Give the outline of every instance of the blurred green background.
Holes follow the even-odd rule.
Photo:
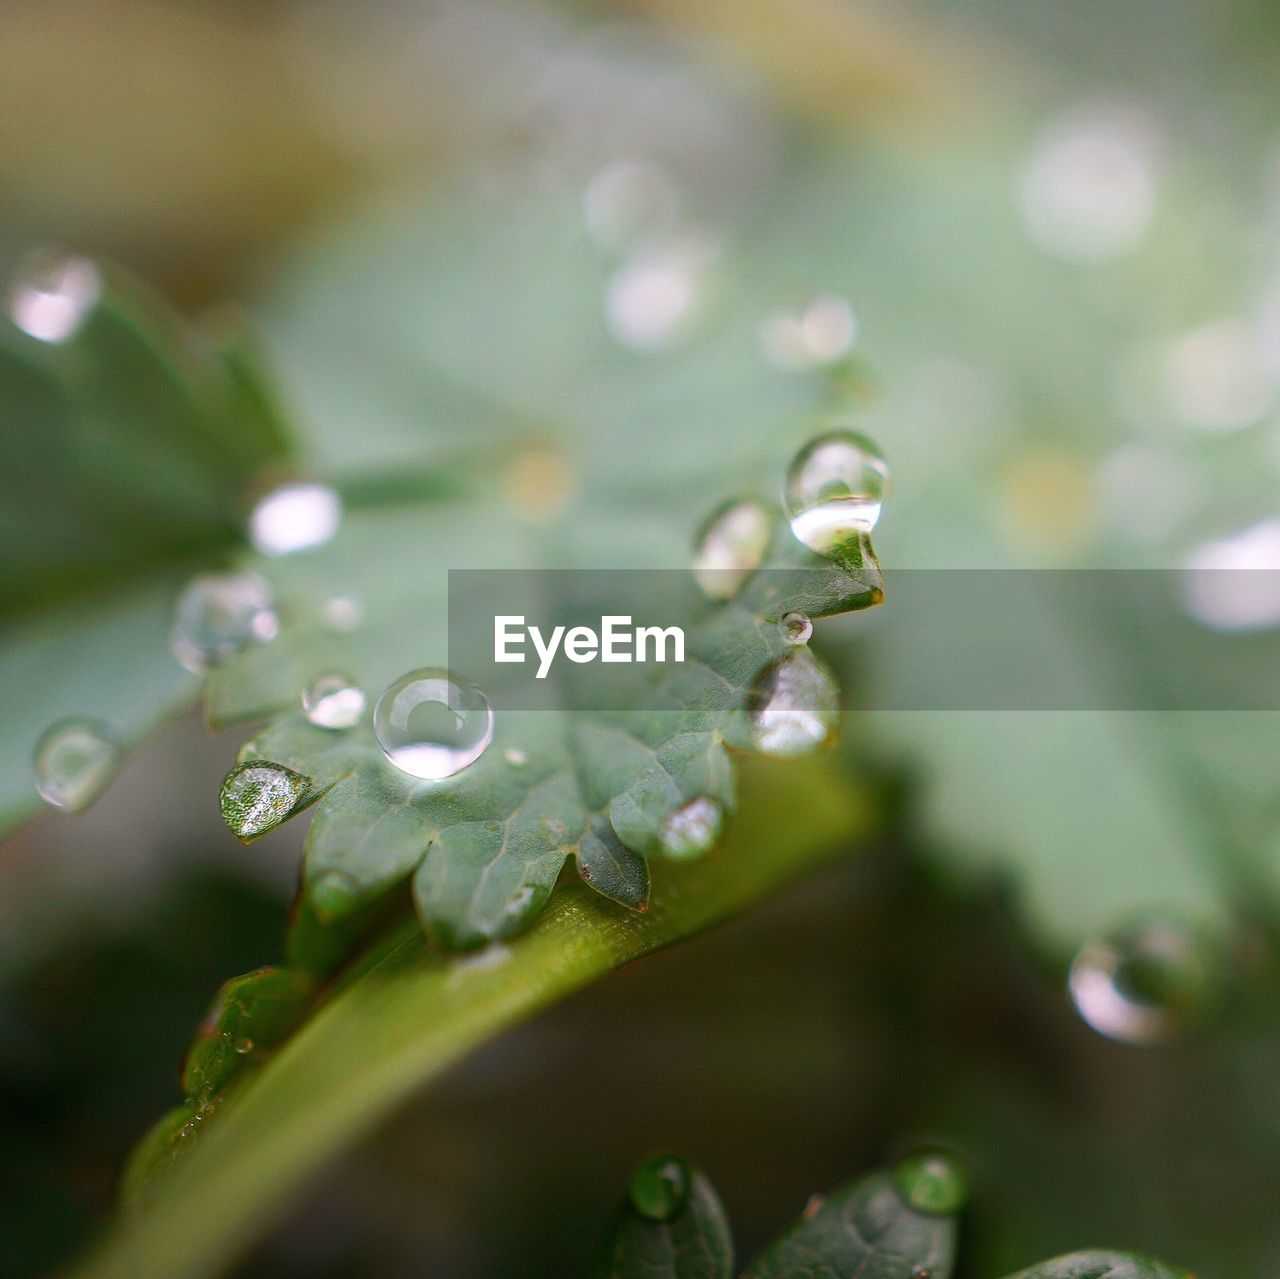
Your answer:
[[[771,350],[757,338],[771,311],[817,290],[849,298],[866,422],[893,462],[897,492],[876,543],[889,573],[895,565],[1177,565],[1203,545],[1275,519],[1280,502],[1280,116],[1280,17],[1263,2],[848,3],[843,0],[636,0],[632,3],[8,2],[0,11],[0,268],[51,242],[128,265],[191,315],[231,299],[253,310],[320,473],[412,459],[432,376],[465,404],[477,389],[547,420],[582,392],[572,447],[626,485],[662,487],[667,538],[681,542],[706,505],[777,468],[777,418],[807,401],[781,374],[760,391]],[[628,970],[492,1046],[333,1167],[238,1273],[247,1276],[565,1275],[580,1273],[635,1160],[659,1146],[686,1150],[720,1186],[746,1256],[818,1191],[922,1138],[951,1142],[973,1165],[975,1192],[961,1253],[961,1276],[988,1276],[1088,1243],[1141,1248],[1208,1276],[1265,1276],[1280,1268],[1280,1026],[1272,928],[1280,877],[1275,724],[1265,714],[1104,728],[1048,716],[1008,733],[957,715],[933,723],[849,716],[847,758],[898,777],[894,837],[736,925]],[[132,754],[117,781],[85,816],[44,815],[0,844],[0,1273],[38,1276],[63,1263],[106,1218],[123,1154],[176,1095],[177,1056],[222,978],[275,959],[301,841],[293,826],[246,850],[219,823],[215,795],[240,738],[206,733],[193,712]],[[1153,904],[1226,931],[1236,979],[1213,1016],[1185,1041],[1154,1051],[1109,1043],[1081,1024],[1063,988],[1070,953],[1092,933]],[[618,300],[630,219],[704,237],[705,296],[650,344]],[[1153,740],[1193,764],[1218,799],[1212,838],[1182,808],[1189,787],[1146,763]],[[647,177],[629,204],[600,181],[637,159]],[[668,419],[663,452],[650,458],[653,419]],[[620,523],[612,552],[649,534]]]

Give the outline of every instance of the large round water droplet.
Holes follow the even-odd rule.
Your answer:
[[[917,1211],[934,1214],[953,1214],[963,1206],[968,1194],[967,1177],[957,1160],[947,1152],[935,1149],[927,1149],[913,1153],[898,1163],[894,1170],[894,1176],[905,1199]]]
[[[685,1161],[677,1155],[663,1154],[648,1159],[635,1170],[630,1185],[630,1198],[637,1212],[654,1221],[669,1221],[680,1212],[687,1200],[692,1180],[689,1168]]]
[[[873,529],[879,519],[888,483],[888,467],[877,447],[863,436],[839,430],[816,438],[803,447],[793,459],[786,477],[784,499],[794,535],[819,554],[830,555],[847,542]]]
[[[1171,922],[1156,921],[1136,924],[1112,936],[1087,943],[1076,956],[1069,975],[1069,991],[1080,1016],[1098,1033],[1117,1041],[1132,1044],[1155,1044],[1171,1041],[1194,1021],[1210,998],[1215,980],[1214,965],[1204,940],[1186,928]]]
[[[451,676],[444,669],[426,668],[403,675],[381,695],[374,712],[374,732],[384,753],[391,763],[411,776],[438,781],[453,776],[474,763],[488,747],[493,737],[494,715],[488,698],[475,686]]]
[[[705,796],[699,796],[689,801],[676,810],[667,818],[659,838],[661,849],[667,856],[679,859],[699,856],[713,846],[719,837],[723,826],[724,810],[719,801]]]
[[[311,483],[291,483],[275,489],[260,499],[249,516],[249,536],[256,550],[267,556],[282,556],[324,544],[333,538],[341,522],[342,504],[338,493],[327,486]]]
[[[59,254],[44,257],[32,263],[14,280],[9,292],[7,304],[8,314],[16,326],[33,338],[48,343],[59,344],[70,340],[79,332],[102,291],[101,276],[95,264],[84,258]]]
[[[692,574],[700,588],[710,599],[728,599],[734,596],[745,580],[763,561],[772,533],[774,517],[762,503],[749,500],[732,500],[719,507],[707,518],[696,539]]]
[[[302,696],[302,703],[307,720],[318,727],[329,729],[346,729],[355,725],[363,714],[366,704],[365,694],[352,678],[339,672],[329,672],[316,677],[306,687]]]
[[[764,668],[754,687],[748,703],[754,746],[765,754],[782,757],[804,754],[824,744],[833,732],[838,713],[838,688],[832,673],[805,647],[799,647]]]
[[[121,757],[120,747],[103,723],[87,718],[72,718],[55,723],[41,736],[35,748],[34,765],[37,791],[46,802],[55,807],[75,812],[82,810],[96,797],[115,773]]]
[[[278,620],[273,610],[270,588],[264,579],[254,574],[214,575],[198,575],[186,588],[178,602],[171,638],[171,648],[181,665],[196,673],[204,673],[216,662],[229,658],[253,641],[265,642],[274,638],[278,630]]]

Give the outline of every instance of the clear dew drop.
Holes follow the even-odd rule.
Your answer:
[[[1213,964],[1203,939],[1176,923],[1157,921],[1138,924],[1107,938],[1094,939],[1081,948],[1071,967],[1068,982],[1070,995],[1080,1016],[1095,1031],[1115,1041],[1136,1045],[1155,1045],[1176,1039],[1203,1010],[1214,985]]]
[[[705,521],[696,539],[693,566],[694,579],[705,595],[712,599],[728,599],[734,596],[747,578],[763,561],[772,534],[773,516],[762,503],[749,500],[733,500],[716,509]]]
[[[852,348],[857,336],[857,319],[848,301],[836,295],[822,294],[794,307],[780,311],[766,319],[760,330],[761,348],[771,364],[783,370],[798,370],[824,367],[842,359]]]
[[[388,761],[407,774],[427,780],[444,780],[472,765],[487,749],[493,737],[494,716],[489,700],[481,690],[439,668],[425,668],[408,673],[389,686],[379,700],[374,712],[374,733]]]
[[[239,1037],[234,1042],[233,1047],[236,1054],[241,1055],[246,1055],[252,1052],[254,1048],[254,1042],[251,1038],[245,1037]]]
[[[813,624],[811,619],[801,611],[792,610],[784,614],[780,620],[779,627],[782,637],[786,642],[797,646],[807,644],[813,633]]]
[[[879,519],[888,484],[888,467],[877,447],[864,437],[848,431],[836,431],[814,438],[797,453],[788,470],[783,497],[794,535],[803,543],[820,554],[830,555],[850,540],[873,529]]]
[[[352,678],[340,672],[328,672],[315,677],[305,688],[302,697],[304,712],[309,722],[318,727],[335,730],[352,728],[359,721],[366,707],[366,695]]]
[[[804,754],[823,745],[833,733],[838,713],[838,688],[830,671],[802,645],[767,666],[757,680],[748,703],[753,745],[762,753],[778,757],[788,757]]]
[[[934,1148],[927,1148],[912,1153],[898,1163],[894,1169],[894,1177],[907,1203],[918,1211],[931,1214],[948,1215],[959,1211],[968,1197],[968,1177],[957,1159],[947,1151]]]
[[[693,1179],[686,1161],[677,1155],[661,1154],[646,1160],[633,1174],[629,1190],[631,1201],[637,1212],[653,1221],[669,1221],[679,1213],[687,1201]]]
[[[8,316],[16,326],[32,338],[51,344],[60,344],[71,340],[79,332],[102,291],[101,275],[96,265],[86,258],[59,254],[44,257],[34,262],[15,279],[10,288],[7,303]]]
[[[37,793],[51,806],[73,812],[81,811],[99,794],[115,773],[121,758],[120,746],[103,723],[87,718],[72,718],[54,723],[40,738],[33,753]]]
[[[717,841],[723,828],[724,808],[717,800],[701,795],[689,801],[677,809],[667,818],[659,837],[659,843],[663,853],[672,858],[690,858],[698,856],[710,849]]]
[[[171,651],[185,668],[197,674],[205,673],[215,664],[232,656],[254,642],[269,642],[278,632],[278,620],[273,609],[270,588],[265,579],[253,574],[215,575],[199,575],[191,581],[178,601],[170,641]]]
[[[309,785],[306,778],[281,765],[266,761],[248,761],[233,768],[223,781],[219,797],[222,816],[230,829],[238,838],[247,841],[273,828],[286,818],[306,795]]]
[[[342,502],[336,491],[324,485],[312,483],[290,483],[272,490],[257,502],[250,515],[248,525],[250,540],[257,551],[268,556],[283,556],[325,544],[336,534],[342,520]]]

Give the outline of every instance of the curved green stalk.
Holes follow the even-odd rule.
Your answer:
[[[865,793],[853,788],[830,760],[785,763],[743,758],[743,801],[733,833],[716,854],[660,876],[647,915],[625,911],[576,882],[562,888],[532,928],[498,952],[468,958],[440,954],[425,940],[415,919],[394,931],[279,1052],[221,1101],[195,1146],[167,1170],[145,1210],[121,1222],[75,1273],[82,1279],[136,1279],[140,1275],[187,1279],[216,1274],[259,1235],[324,1160],[368,1130],[392,1109],[483,1041],[635,958],[721,922],[813,868],[869,831],[872,810]]]

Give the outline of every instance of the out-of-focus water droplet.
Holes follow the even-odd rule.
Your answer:
[[[113,776],[121,760],[121,748],[103,723],[89,718],[69,718],[56,723],[46,730],[36,745],[33,761],[38,794],[51,806],[73,812],[81,811],[98,795]]]
[[[1140,110],[1117,104],[1087,103],[1050,125],[1037,143],[1021,189],[1021,205],[1030,238],[1044,252],[1068,260],[1093,263],[1136,249],[1148,228],[1155,205],[1159,173],[1160,143],[1154,123]]]
[[[509,747],[504,750],[503,755],[506,762],[513,768],[521,768],[527,765],[528,759],[527,753],[518,748],[513,747]]]
[[[701,795],[687,802],[677,809],[667,818],[659,838],[661,849],[667,856],[678,859],[696,857],[710,849],[719,838],[724,822],[724,808],[717,800]]]
[[[1271,409],[1276,393],[1264,344],[1256,328],[1241,318],[1227,318],[1199,327],[1172,344],[1163,365],[1166,391],[1171,410],[1188,425],[1210,432],[1225,432],[1242,429],[1259,421]]]
[[[350,633],[359,627],[363,619],[363,609],[359,601],[349,596],[335,596],[323,602],[321,609],[321,621],[327,629],[337,633]]]
[[[727,599],[735,595],[745,580],[762,562],[771,539],[774,520],[771,512],[761,503],[750,500],[731,500],[715,510],[706,520],[696,538],[693,566],[694,577],[701,590],[711,599]]]
[[[1206,542],[1194,549],[1185,561],[1182,582],[1183,605],[1188,614],[1203,625],[1223,632],[1245,632],[1266,630],[1280,626],[1280,517],[1260,523],[1231,537]]]
[[[178,601],[171,637],[171,650],[183,666],[196,673],[204,673],[217,662],[229,658],[252,642],[267,642],[278,633],[278,620],[273,610],[270,587],[263,577],[253,574],[213,575],[198,575],[189,584]]]
[[[89,259],[67,255],[49,255],[30,264],[12,283],[8,296],[8,313],[14,325],[33,338],[53,345],[71,340],[80,330],[101,293],[102,281],[98,267]]]
[[[784,499],[792,530],[799,540],[820,554],[830,555],[847,542],[873,529],[879,519],[888,485],[888,469],[884,457],[872,442],[854,432],[834,431],[813,439],[795,455],[786,476]]]
[[[289,483],[272,490],[256,503],[249,517],[249,536],[256,550],[267,556],[281,556],[322,545],[332,539],[340,525],[342,517],[342,500],[334,489],[315,483]]]
[[[236,1053],[240,1055],[246,1055],[252,1052],[254,1047],[254,1042],[251,1038],[245,1037],[239,1037],[234,1042],[233,1046]]]
[[[671,346],[684,334],[702,298],[707,273],[716,253],[714,242],[703,234],[686,232],[643,250],[619,266],[611,276],[606,287],[605,310],[608,331],[620,345],[639,352],[652,352]]]
[[[366,704],[365,694],[352,678],[340,672],[328,672],[313,679],[306,687],[302,695],[303,708],[309,722],[319,727],[329,729],[346,729],[355,725],[363,714]]]
[[[824,744],[833,732],[838,714],[838,689],[834,677],[805,645],[788,653],[766,667],[757,681],[748,703],[754,746],[765,754],[782,757],[804,754]]]
[[[246,841],[271,829],[287,817],[306,794],[310,785],[307,778],[281,765],[266,761],[248,761],[233,768],[223,781],[220,793],[220,809],[226,824],[238,838]]]
[[[1211,955],[1203,938],[1173,922],[1154,921],[1138,923],[1112,936],[1091,941],[1080,950],[1071,967],[1068,983],[1071,998],[1084,1021],[1098,1033],[1124,1044],[1147,1045],[1169,1042],[1185,1030],[1203,1010],[1212,992],[1215,976]]]
[[[1130,444],[1116,449],[1103,460],[1096,477],[1096,489],[1108,523],[1134,539],[1149,544],[1163,541],[1194,517],[1201,496],[1191,466],[1177,456],[1148,445]]]
[[[760,330],[760,343],[766,358],[776,367],[786,370],[796,370],[827,366],[846,356],[852,348],[857,336],[857,320],[852,308],[845,298],[830,294],[822,294],[794,307],[779,312],[766,319]]]
[[[927,1149],[912,1153],[898,1163],[894,1170],[894,1177],[907,1203],[917,1211],[934,1214],[947,1215],[958,1212],[968,1197],[968,1179],[957,1159],[945,1150]]]
[[[807,643],[813,634],[813,624],[811,619],[802,612],[793,610],[784,614],[780,620],[779,628],[783,638],[786,642],[795,645],[802,645]]]
[[[314,914],[322,922],[330,922],[349,913],[358,902],[358,890],[350,877],[340,871],[330,870],[319,875],[307,888],[307,896]]]
[[[374,711],[374,732],[384,753],[392,765],[413,776],[429,780],[444,780],[470,766],[482,755],[492,741],[494,718],[490,701],[480,689],[440,668],[425,668],[403,675],[382,694]]]
[[[666,168],[655,162],[642,159],[619,159],[605,166],[588,183],[583,196],[583,217],[588,234],[600,249],[614,251],[657,237],[669,231],[673,225],[679,200],[676,186]]]
[[[635,1170],[630,1185],[630,1199],[637,1212],[654,1221],[669,1221],[679,1213],[687,1201],[692,1179],[688,1165],[680,1156],[663,1154],[648,1159]]]

